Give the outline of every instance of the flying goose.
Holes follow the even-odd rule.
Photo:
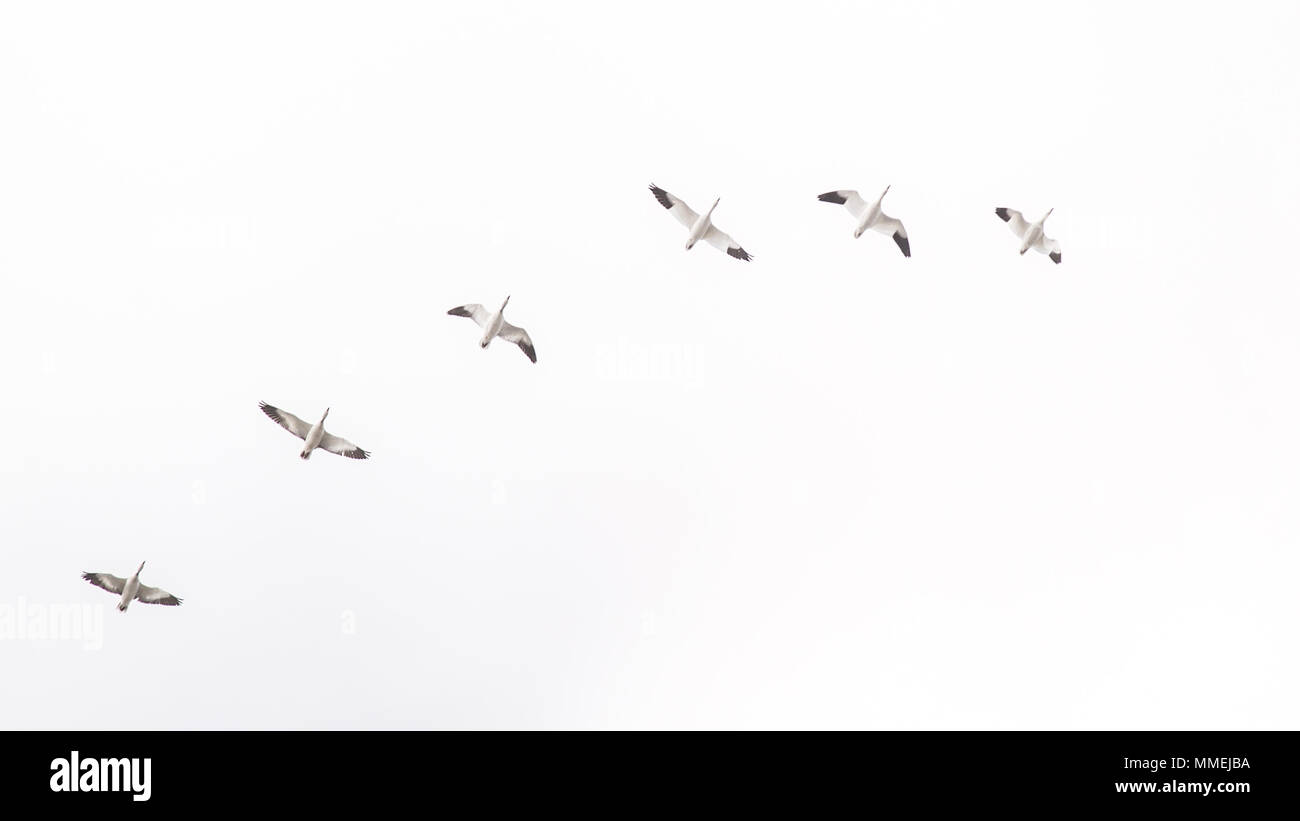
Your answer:
[[[269,417],[297,437],[306,441],[299,457],[305,460],[310,458],[311,452],[318,447],[333,453],[356,459],[368,459],[370,454],[345,439],[325,432],[324,423],[331,409],[327,408],[319,422],[313,425],[287,412],[263,402],[259,402],[260,409]]]
[[[717,198],[706,214],[700,216],[683,201],[663,189],[651,184],[650,189],[658,201],[690,232],[685,248],[689,250],[701,239],[731,256],[744,261],[750,261],[753,257],[729,236],[711,223],[711,215],[721,199]]]
[[[1062,261],[1061,245],[1055,240],[1047,237],[1044,232],[1043,224],[1054,209],[1050,209],[1040,220],[1032,224],[1027,223],[1020,212],[1004,207],[995,208],[995,213],[999,218],[1008,223],[1011,230],[1023,240],[1019,252],[1023,256],[1030,247],[1040,252],[1048,254],[1052,261],[1057,264]]]
[[[518,346],[534,364],[537,360],[535,350],[531,339],[524,329],[514,326],[504,320],[504,311],[511,297],[507,296],[500,309],[494,312],[489,312],[481,304],[467,304],[450,309],[447,313],[453,316],[469,317],[485,330],[479,342],[481,348],[487,348],[493,339],[498,336]]]
[[[145,603],[173,606],[182,604],[181,599],[161,589],[140,584],[139,575],[146,563],[142,562],[138,569],[128,580],[106,573],[82,572],[82,578],[94,585],[121,596],[116,609],[124,613],[132,601],[137,599]]]
[[[820,201],[844,205],[853,217],[857,225],[854,232],[854,239],[859,238],[866,230],[870,229],[892,236],[905,257],[910,257],[910,246],[906,231],[901,221],[885,214],[881,207],[882,199],[892,186],[887,186],[875,202],[868,204],[855,190],[841,190],[828,192],[817,196]]]

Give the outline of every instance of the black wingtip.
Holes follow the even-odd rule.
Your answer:
[[[995,210],[995,214],[1001,219],[1005,222],[1009,222],[1010,216],[1006,207],[1000,207]]]
[[[820,201],[843,205],[847,200],[836,191],[831,191],[819,195],[818,198]]]
[[[906,258],[911,258],[909,239],[898,232],[894,232],[893,238]]]
[[[673,205],[666,191],[652,183],[649,187],[649,189],[664,208],[671,209]]]
[[[1062,254],[1059,252],[1056,252],[1049,254],[1049,258],[1056,264],[1060,264],[1062,260]]]
[[[743,261],[751,261],[753,257],[741,247],[729,247],[725,253]]]

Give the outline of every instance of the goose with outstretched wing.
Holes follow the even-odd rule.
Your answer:
[[[857,240],[866,230],[873,230],[891,236],[905,257],[911,257],[910,245],[907,233],[901,221],[884,213],[880,205],[891,186],[887,187],[873,203],[868,203],[854,190],[840,190],[823,193],[817,197],[820,201],[843,205],[854,219],[856,225],[853,237]]]
[[[1019,211],[1003,207],[995,208],[995,214],[1006,223],[1013,232],[1022,240],[1019,252],[1022,256],[1031,248],[1041,253],[1047,254],[1054,263],[1060,264],[1062,260],[1061,244],[1045,235],[1043,225],[1054,209],[1050,209],[1041,219],[1034,223],[1028,223]]]
[[[510,300],[508,295],[498,311],[489,311],[480,304],[466,304],[447,310],[449,315],[471,318],[484,330],[479,343],[481,349],[486,349],[494,338],[498,337],[518,346],[531,362],[536,363],[537,359],[533,343],[527,332],[522,328],[515,326],[504,320],[504,311]]]
[[[176,606],[182,603],[181,599],[159,588],[142,585],[139,580],[139,575],[145,565],[144,561],[128,580],[111,574],[99,572],[82,572],[82,578],[92,584],[120,597],[117,609],[122,612],[126,611],[132,601],[138,600],[144,603]]]
[[[682,200],[651,183],[650,190],[660,204],[670,212],[690,232],[685,247],[689,251],[702,238],[714,247],[733,257],[743,261],[750,261],[753,257],[728,235],[712,224],[711,216],[720,201],[719,197],[704,215],[699,215]]]
[[[294,435],[304,441],[304,446],[299,455],[304,460],[309,459],[312,451],[318,448],[353,459],[368,459],[370,454],[347,440],[324,431],[324,423],[331,409],[326,409],[320,421],[313,425],[288,412],[263,402],[259,402],[260,409],[270,418]]]

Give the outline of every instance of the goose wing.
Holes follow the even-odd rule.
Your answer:
[[[82,578],[94,585],[118,595],[122,593],[126,583],[125,579],[106,573],[102,573],[82,572]]]
[[[531,339],[525,330],[503,321],[498,336],[518,346],[534,364],[537,360],[534,347]]]
[[[694,226],[699,217],[685,202],[652,183],[649,188],[657,200],[688,230]]]
[[[260,401],[259,406],[266,415],[298,438],[304,439],[313,426],[292,414]]]
[[[844,205],[855,218],[860,218],[867,208],[867,204],[855,190],[839,190],[823,193],[817,197],[820,201]]]
[[[708,243],[730,255],[743,261],[750,261],[753,257],[741,247],[726,233],[711,225],[704,238]]]
[[[159,588],[140,585],[137,590],[136,599],[144,603],[157,604],[169,606],[174,606],[182,604],[182,599],[181,599]]]
[[[370,454],[347,440],[329,433],[324,433],[318,447],[333,453],[355,459],[368,459]]]
[[[1060,243],[1054,239],[1048,238],[1045,234],[1041,234],[1035,244],[1036,250],[1048,254],[1052,261],[1057,264],[1061,264],[1062,256]]]
[[[871,227],[878,232],[891,235],[905,257],[910,257],[910,246],[905,228],[900,220],[881,213],[878,219]]]
[[[486,322],[489,315],[481,304],[467,304],[447,310],[448,315],[472,318],[481,328]]]
[[[1010,228],[1017,236],[1022,238],[1030,225],[1024,219],[1021,213],[1015,210],[1003,207],[995,208],[995,214],[1005,222],[1007,222]]]

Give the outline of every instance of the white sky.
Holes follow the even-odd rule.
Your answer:
[[[1290,246],[1300,215],[1300,11],[1295,4],[864,3],[754,3],[192,4],[4,4],[0,24],[0,413],[8,440],[0,451],[0,602],[103,606],[103,650],[72,641],[0,640],[0,727],[188,728],[415,727],[1300,728],[1297,628],[1300,298]],[[297,457],[299,444],[257,411],[262,399],[314,420],[328,404],[331,429],[373,452],[372,461]],[[815,195],[841,187],[873,195],[890,183],[887,210],[907,224],[913,258],[876,233],[854,241],[850,218]],[[697,245],[645,190],[652,181],[703,209],[757,258],[747,265]],[[539,364],[502,342],[480,351],[475,326],[444,311],[463,302],[498,303],[510,293],[509,319],[531,331]],[[144,580],[185,597],[182,608],[136,606],[123,616],[79,571],[129,572],[144,559]],[[1064,249],[1063,265],[1018,249],[995,206],[1041,215]]]

